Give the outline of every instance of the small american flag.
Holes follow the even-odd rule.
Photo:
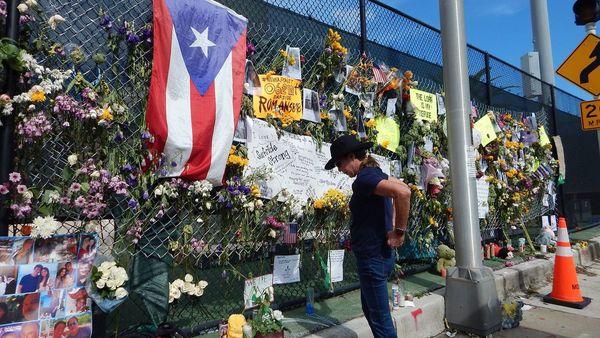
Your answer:
[[[385,83],[388,81],[387,74],[381,69],[376,67],[372,67],[373,75],[374,73],[374,78],[375,82],[380,83]]]
[[[284,230],[283,243],[288,244],[294,244],[297,242],[298,236],[298,224],[296,223],[287,223],[287,224]]]

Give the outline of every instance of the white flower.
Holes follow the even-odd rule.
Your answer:
[[[23,193],[23,198],[29,200],[33,198],[33,193],[30,191],[28,190]]]
[[[53,216],[40,217],[38,216],[33,220],[33,224],[31,232],[31,237],[36,238],[42,238],[46,239],[50,237],[55,234],[60,225],[60,223],[55,220]]]
[[[205,206],[208,211],[209,210],[212,208],[212,203],[208,201],[205,203]]]
[[[74,166],[77,162],[78,160],[78,156],[75,154],[73,154],[68,156],[67,160],[70,166]]]
[[[202,289],[206,288],[208,284],[206,281],[202,280],[198,282],[198,287]]]
[[[281,311],[279,310],[274,310],[273,313],[273,318],[276,320],[280,321],[284,319],[284,317]]]
[[[17,8],[18,9],[20,13],[24,13],[28,10],[28,6],[24,3],[22,3],[18,5]]]
[[[90,175],[90,177],[95,178],[99,178],[100,176],[100,172],[97,170],[93,171]]]
[[[180,292],[179,288],[174,288],[170,290],[170,295],[175,299],[179,299],[181,296],[181,290]]]
[[[185,284],[183,280],[179,279],[175,279],[177,280],[173,281],[172,285],[177,288],[179,289],[183,288],[184,284]]]
[[[119,287],[119,288],[115,290],[115,298],[117,299],[121,299],[127,296],[128,295],[128,291],[122,287]]]
[[[189,274],[186,274],[184,278],[185,282],[190,283],[193,281],[193,276]]]
[[[37,5],[37,1],[35,0],[26,0],[25,3],[30,7],[36,7]]]
[[[106,285],[106,281],[103,279],[99,279],[96,283],[96,287],[99,289],[101,289],[105,287]]]
[[[269,236],[273,238],[276,238],[277,236],[277,232],[273,229],[272,228],[269,232]]]

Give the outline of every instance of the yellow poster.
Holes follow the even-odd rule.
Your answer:
[[[259,76],[261,83],[261,95],[253,95],[253,105],[254,115],[259,118],[264,118],[270,114],[274,117],[279,118],[284,115],[290,116],[293,120],[300,120],[302,116],[302,96],[300,86],[301,81],[283,76],[273,75],[268,76],[263,74]]]
[[[474,124],[474,129],[480,132],[481,138],[481,145],[485,147],[488,144],[496,139],[497,137],[492,121],[489,116],[486,114]]]
[[[415,110],[415,118],[424,120],[433,121],[437,121],[437,98],[435,94],[430,93],[423,91],[415,89],[410,89],[410,99]]]
[[[400,136],[399,126],[394,119],[387,117],[379,117],[375,119],[376,124],[377,136],[377,143],[383,147],[391,151],[395,152],[399,144]]]
[[[551,143],[548,136],[545,130],[544,126],[540,126],[538,130],[539,134],[539,142],[541,146],[544,146]]]

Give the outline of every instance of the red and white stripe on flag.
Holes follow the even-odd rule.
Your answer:
[[[246,19],[220,4],[210,0],[153,0],[153,19],[154,41],[152,74],[146,115],[147,127],[155,140],[148,146],[156,157],[163,156],[168,177],[181,177],[191,179],[206,179],[217,185],[221,184],[241,107],[246,53]]]
[[[373,67],[372,66],[373,75],[374,73],[374,78],[375,82],[380,83],[386,83],[387,81],[387,76],[385,72],[379,68]]]
[[[297,242],[298,236],[298,223],[287,223],[284,229],[283,242],[283,243],[288,244],[294,244]]]

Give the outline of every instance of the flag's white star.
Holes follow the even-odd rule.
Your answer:
[[[195,29],[192,27],[190,27],[196,39],[190,46],[191,47],[200,47],[202,50],[205,56],[208,57],[208,47],[216,46],[213,42],[209,40],[208,35],[208,27],[201,33],[200,33]]]

